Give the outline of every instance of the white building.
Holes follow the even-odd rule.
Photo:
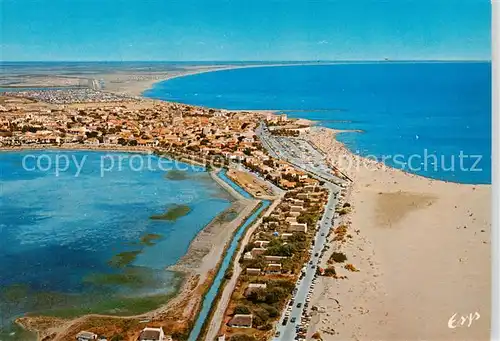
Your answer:
[[[94,333],[86,331],[80,331],[76,336],[76,340],[79,341],[88,341],[97,340],[98,335],[97,335]]]
[[[291,225],[290,223],[290,227],[289,231],[292,232],[302,232],[307,233],[307,224],[305,223],[292,223]]]
[[[145,327],[141,332],[139,336],[138,341],[173,341],[173,340],[170,336],[166,336],[163,331],[162,327],[155,328],[153,327]]]

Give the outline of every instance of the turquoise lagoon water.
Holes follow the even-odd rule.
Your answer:
[[[462,183],[491,183],[491,62],[417,63],[386,63],[354,63],[236,69],[205,73],[177,78],[155,84],[153,88],[144,92],[144,96],[216,108],[237,109],[267,109],[284,110],[289,116],[317,120],[319,125],[333,128],[362,131],[362,133],[343,133],[338,137],[352,151],[362,155],[385,159],[386,164],[431,178]],[[474,164],[480,156],[479,164]]]
[[[164,268],[175,263],[185,254],[191,241],[202,228],[219,213],[230,206],[228,194],[202,169],[179,163],[187,176],[181,180],[167,180],[163,170],[171,166],[164,164],[160,170],[157,157],[137,154],[113,153],[112,158],[101,152],[71,151],[25,151],[0,153],[0,260],[0,330],[6,327],[13,317],[28,312],[39,312],[68,315],[89,311],[125,314],[148,308],[173,292],[179,283],[179,277]],[[161,214],[174,205],[187,205],[192,211],[174,221],[152,220],[150,216]],[[58,154],[61,158],[60,169],[65,169],[64,156],[83,165],[77,177],[77,167],[72,160],[68,170],[57,173],[54,163]],[[138,251],[137,258],[123,259],[122,267],[107,263],[120,253]],[[160,239],[145,242],[140,239],[149,234],[159,235]],[[113,170],[101,173],[100,169],[111,169],[111,160],[115,160]],[[146,169],[140,170],[141,161]]]

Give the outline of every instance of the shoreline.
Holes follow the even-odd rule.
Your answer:
[[[340,151],[343,155],[353,159],[357,159],[356,165],[364,164],[365,165],[373,166],[377,169],[373,171],[384,169],[391,170],[403,173],[409,176],[419,178],[423,180],[468,186],[483,187],[491,187],[493,184],[455,182],[441,179],[431,178],[402,169],[395,168],[380,161],[371,159],[355,153],[348,148],[343,142],[339,141],[336,137],[338,134],[351,133],[363,133],[363,130],[344,130],[315,125],[314,124],[310,127],[317,129],[320,133],[324,132],[332,134],[332,140],[338,153]],[[329,155],[320,148],[319,149],[326,155]],[[317,146],[315,142],[311,141],[313,145]],[[319,132],[308,133],[311,134],[316,134]],[[315,121],[310,121],[314,123]]]
[[[177,78],[212,72],[233,70],[240,69],[253,68],[276,67],[299,66],[305,66],[312,65],[310,66],[327,65],[341,65],[341,63],[329,62],[299,62],[293,63],[259,64],[235,65],[230,64],[218,66],[216,65],[208,66],[194,70],[182,71],[178,74],[172,75],[166,75],[157,79],[138,81],[137,82],[142,84],[133,84],[127,88],[125,87],[126,91],[121,91],[110,89],[106,89],[106,87],[102,90],[109,92],[120,94],[127,94],[130,96],[139,97],[151,100],[161,100],[144,96],[144,92],[151,90],[156,84]],[[234,111],[250,111],[248,110],[240,109]],[[268,110],[272,112],[277,110]],[[217,108],[222,109],[227,110],[224,108]]]
[[[153,154],[154,150],[149,147],[141,147],[125,146],[122,148],[117,145],[109,145],[97,146],[77,144],[49,145],[51,144],[41,145],[26,145],[7,147],[0,147],[0,152],[10,152],[31,151],[29,150],[37,151],[44,150],[53,151],[57,150],[70,151],[72,150],[77,151],[102,152],[115,152],[147,154]]]
[[[371,160],[352,151],[343,143],[339,141],[336,137],[337,134],[357,133],[364,133],[364,131],[359,129],[339,129],[320,126],[321,121],[313,120],[302,118],[293,118],[295,119],[303,124],[322,129],[327,129],[333,131],[335,140],[342,145],[346,153],[358,157],[366,163],[367,162],[371,164],[393,169],[412,175],[427,179],[449,183],[453,183],[465,185],[484,186],[491,186],[491,183],[487,184],[477,184],[457,182],[439,179],[430,178],[410,172],[405,170],[393,168],[378,161]],[[144,99],[151,100],[161,101],[169,103],[179,103],[185,105],[196,107],[197,105],[188,104],[180,102],[176,102],[153,98],[144,96],[144,92],[152,89],[155,84],[177,78],[191,76],[203,73],[222,71],[229,70],[249,68],[270,67],[302,66],[315,65],[339,65],[348,64],[350,63],[345,63],[323,62],[325,63],[312,64],[303,63],[291,64],[254,65],[238,66],[229,66],[224,68],[204,70],[197,70],[192,72],[181,74],[183,73],[165,79],[153,81],[149,88],[143,90],[138,96]],[[295,111],[293,110],[270,109],[254,110],[239,109],[235,110],[224,108],[213,108],[215,109],[239,112],[253,112],[257,114],[267,114],[276,115],[277,112]],[[439,63],[439,61],[425,61],[425,63]],[[201,107],[209,108],[206,105]],[[390,63],[400,63],[396,61]]]
[[[474,229],[478,210],[484,209],[480,205],[488,205],[487,194],[478,192],[491,190],[491,184],[467,184],[429,178],[394,168],[381,163],[355,154],[335,138],[336,134],[350,132],[315,126],[312,138],[319,140],[322,133],[332,134],[332,139],[319,144],[326,148],[325,155],[341,153],[352,159],[360,159],[376,166],[374,171],[360,173],[347,173],[354,178],[346,197],[354,205],[353,213],[340,219],[359,231],[351,244],[339,246],[350,252],[349,257],[357,267],[361,267],[361,273],[346,273],[350,279],[344,282],[330,283],[320,277],[320,285],[324,290],[319,294],[322,299],[318,300],[326,305],[325,313],[329,317],[340,308],[332,305],[333,297],[338,297],[343,305],[347,300],[357,304],[350,307],[353,312],[340,313],[338,336],[328,335],[325,341],[349,338],[360,340],[372,339],[380,333],[380,339],[395,337],[422,337],[410,318],[417,319],[422,326],[427,321],[434,319],[429,328],[439,333],[442,338],[447,335],[438,323],[445,319],[444,326],[450,316],[443,314],[443,308],[439,307],[441,315],[437,316],[433,312],[429,312],[402,294],[415,290],[421,296],[419,302],[428,297],[433,297],[436,302],[442,297],[434,297],[437,293],[446,296],[451,293],[430,290],[429,283],[421,283],[421,279],[429,281],[442,275],[439,271],[445,272],[449,275],[465,274],[464,269],[451,273],[449,269],[456,269],[456,265],[447,258],[451,254],[459,254],[460,248],[467,249],[469,240],[476,237],[476,232],[482,237],[488,235],[481,229]],[[443,304],[450,311],[450,315],[458,308],[462,314],[474,311],[473,298],[485,293],[480,291],[471,298],[454,297],[460,304],[450,305],[448,301]],[[447,223],[459,225],[466,221],[466,232],[474,232],[474,236],[468,235],[467,241],[455,235],[455,227],[451,228]],[[425,263],[418,271],[419,278],[411,277],[412,273],[405,272],[403,265]],[[403,277],[393,274],[397,268],[425,288],[417,288],[411,283],[405,282]],[[455,208],[457,217],[449,221],[446,216],[442,217],[442,212],[453,212],[453,207],[449,204],[461,197]],[[432,246],[433,255],[422,255],[416,251],[423,246]],[[122,149],[111,148],[112,151],[125,152],[151,152],[151,148],[129,151],[129,147]],[[458,262],[463,265],[476,256],[469,254],[459,257]],[[390,296],[394,291],[400,296],[394,296],[388,304],[375,294]],[[353,326],[340,326],[345,320],[354,318]],[[379,223],[380,215],[384,221],[391,221],[387,229],[383,230],[384,222]],[[482,266],[476,258],[471,261],[478,270]],[[459,339],[464,330],[457,330],[453,336]],[[408,305],[402,311],[398,307],[399,301]],[[398,208],[404,212],[401,217],[394,216]],[[446,261],[442,267],[436,265],[442,257]],[[481,324],[488,319],[487,313],[482,314]],[[465,334],[465,338],[476,337],[480,334]],[[97,147],[94,151],[107,151],[106,147]],[[484,220],[487,215],[482,210],[479,218]],[[80,150],[88,150],[95,146],[86,145]],[[479,206],[474,204],[471,199],[480,199]],[[56,149],[52,146],[43,147],[34,149]],[[382,318],[385,313],[389,314],[388,322]],[[477,332],[477,329],[468,329],[465,333]],[[370,321],[366,318],[372,314],[377,314]],[[447,228],[444,232],[436,229],[443,226]],[[474,215],[474,221],[468,217],[469,213]],[[453,285],[461,285],[458,281],[452,281]],[[447,250],[445,255],[439,247]],[[374,333],[366,336],[367,330]],[[204,72],[223,71],[219,69]],[[432,215],[425,212],[432,210]],[[421,244],[414,244],[417,239]],[[456,240],[457,244],[449,244]],[[478,249],[483,245],[475,245]],[[414,229],[408,230],[408,225]],[[456,231],[463,231],[457,227]],[[351,279],[357,283],[353,285]],[[461,293],[468,293],[462,289]]]
[[[242,224],[246,217],[250,215],[256,208],[259,200],[245,198],[217,175],[215,171],[211,171],[209,176],[229,195],[235,199],[228,208],[218,214],[202,229],[192,239],[185,254],[173,265],[166,267],[165,270],[175,272],[183,277],[177,291],[172,294],[172,298],[154,310],[131,316],[125,316],[93,313],[79,316],[75,318],[60,318],[51,316],[39,315],[30,316],[29,314],[14,320],[15,324],[30,332],[37,334],[38,341],[56,330],[60,333],[61,327],[67,332],[75,325],[91,318],[129,319],[133,320],[139,318],[148,319],[154,316],[168,313],[185,300],[189,301],[193,299],[202,303],[203,295],[196,297],[196,292],[210,280],[210,276],[218,267],[222,259],[220,255],[224,253],[238,227]],[[110,146],[99,147],[93,146],[84,146],[77,148],[73,146],[47,146],[43,145],[38,147],[26,146],[0,148],[0,152],[15,152],[27,150],[51,150],[103,152],[109,152],[153,154],[154,150],[150,147],[138,148],[131,147],[117,148]],[[40,321],[33,323],[44,325],[46,321],[56,321],[55,326],[40,330],[33,326],[32,321]],[[200,167],[198,163],[190,163],[190,159],[182,158],[178,160],[171,157],[172,160]],[[235,217],[228,221],[224,219],[229,213],[236,213]],[[196,308],[197,303],[189,303],[192,309]],[[197,313],[191,309],[190,314]],[[165,156],[155,155],[160,158]],[[184,314],[188,313],[184,309]],[[63,336],[68,333],[63,332]]]
[[[352,211],[336,219],[334,229],[342,225],[347,227],[351,239],[343,240],[333,239],[336,234],[332,233],[323,266],[334,266],[339,276],[347,276],[347,279],[319,278],[311,303],[319,308],[313,319],[310,333],[320,332],[325,341],[384,339],[389,340],[412,339],[441,340],[489,340],[491,276],[490,267],[491,185],[464,184],[432,179],[400,170],[369,160],[377,168],[371,169],[346,170],[336,165],[354,179],[345,192],[343,201],[350,204]],[[308,137],[328,156],[341,154],[350,159],[364,159],[353,153],[335,137],[338,131],[324,127],[316,127]],[[469,328],[449,328],[447,324],[454,313],[460,316],[478,312],[482,317]],[[359,272],[344,270],[345,263],[327,263],[333,251],[343,253]]]
[[[464,62],[479,63],[491,63],[491,61],[484,60],[472,61],[434,61],[430,60],[400,61],[379,61],[321,61],[317,62],[311,61],[303,61],[284,63],[279,62],[272,64],[256,64],[236,65],[232,64],[208,65],[201,67],[193,65],[194,70],[186,70],[174,75],[161,75],[156,79],[135,81],[141,84],[134,84],[125,87],[126,91],[121,91],[103,88],[104,91],[123,94],[127,94],[131,96],[152,99],[143,95],[144,92],[152,89],[155,84],[176,78],[211,72],[224,71],[236,69],[250,68],[271,67],[302,66],[340,65],[353,64],[397,64],[420,63],[430,64],[443,63],[460,63]],[[270,111],[280,111],[278,109]],[[217,108],[221,110],[226,108]],[[242,110],[234,110],[237,111],[244,111]]]

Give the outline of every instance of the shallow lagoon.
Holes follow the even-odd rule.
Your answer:
[[[176,164],[186,174],[182,181],[171,180],[165,177],[167,166],[159,167],[157,156],[113,152],[111,158],[104,152],[70,151],[24,151],[0,153],[1,180],[0,231],[0,315],[3,327],[7,326],[13,316],[28,312],[38,312],[56,315],[73,316],[88,312],[123,314],[137,313],[148,310],[167,300],[176,291],[181,279],[178,274],[163,270],[168,266],[176,263],[185,253],[196,234],[219,213],[229,207],[231,198],[203,169],[184,164]],[[189,207],[173,220],[154,220],[152,216],[165,214],[173,207]],[[55,166],[56,155],[60,156],[59,173]],[[103,164],[109,171],[101,173]],[[64,164],[64,160],[69,161],[67,169]]]

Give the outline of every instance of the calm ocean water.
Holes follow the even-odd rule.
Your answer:
[[[269,109],[284,110],[289,116],[317,120],[319,125],[332,128],[362,130],[362,133],[343,133],[338,137],[352,151],[361,155],[385,159],[386,164],[431,178],[462,183],[486,184],[491,182],[491,63],[458,63],[365,63],[249,68],[212,72],[177,78],[159,83],[143,94],[149,97],[217,108],[236,109]]]
[[[101,159],[106,153],[75,151],[24,151],[0,153],[0,279],[0,332],[11,317],[28,311],[59,312],[65,310],[69,315],[75,305],[79,311],[94,311],[109,312],[114,308],[117,313],[135,312],[153,304],[148,296],[156,295],[160,297],[173,291],[176,278],[173,273],[163,270],[185,254],[191,241],[202,228],[220,212],[230,206],[230,197],[203,170],[184,165],[186,178],[171,180],[165,178],[166,173],[159,168],[156,157],[151,157],[150,170],[138,171],[141,158],[144,165],[148,165],[146,157],[138,154],[113,153],[114,169],[101,176],[101,160],[107,169],[111,163],[110,159]],[[175,221],[151,220],[150,216],[164,213],[171,205],[187,205],[192,211]],[[142,251],[131,264],[123,268],[112,267],[107,263],[120,252]],[[58,154],[84,163],[80,174],[76,177],[77,168],[72,160],[67,170],[56,175],[54,163]],[[156,234],[161,237],[152,244],[141,242],[141,237]],[[38,159],[42,169],[53,165],[48,171],[34,170]],[[27,155],[35,156],[26,160],[27,169],[23,168],[23,158]],[[61,160],[61,168],[65,168],[66,162]],[[117,167],[121,156],[121,167]],[[43,154],[48,156],[37,159]]]

